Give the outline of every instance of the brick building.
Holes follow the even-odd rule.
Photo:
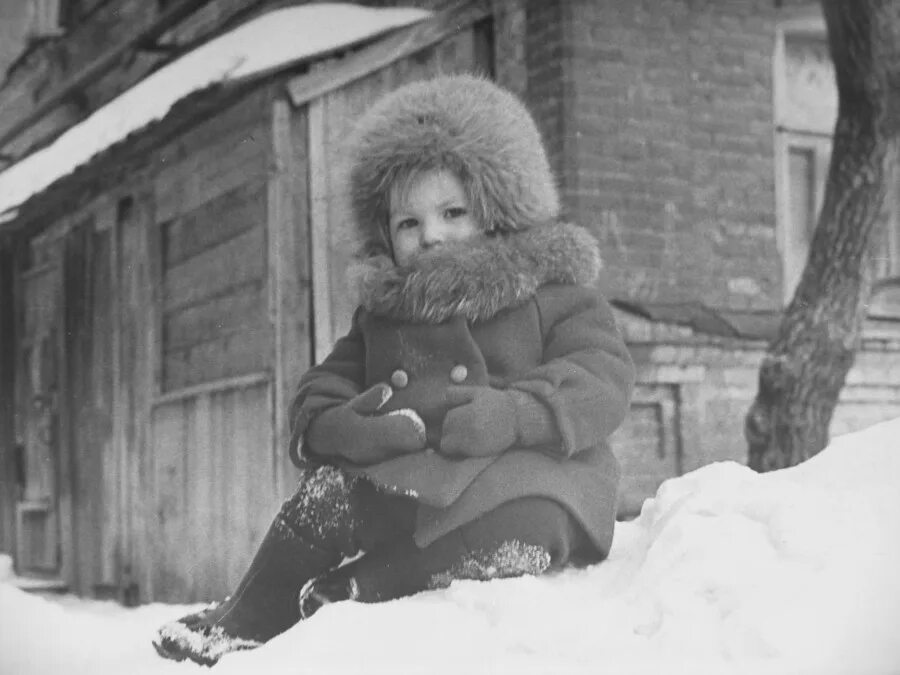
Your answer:
[[[217,41],[299,2],[230,0],[67,0],[33,0],[27,5],[0,0],[0,16],[20,23],[20,52],[3,42],[0,62],[7,67],[0,94],[0,549],[14,553],[19,572],[84,593],[128,600],[210,598],[225,593],[240,573],[294,475],[284,456],[285,410],[297,377],[348,327],[351,306],[342,273],[347,257],[340,229],[345,202],[331,187],[341,140],[359,112],[381,92],[438,71],[479,71],[519,93],[534,112],[549,147],[568,218],[593,228],[605,254],[604,282],[639,367],[632,416],[613,440],[626,474],[621,513],[633,514],[663,479],[720,459],[746,459],[742,420],[755,392],[758,363],[801,269],[822,188],[836,106],[822,20],[815,5],[759,0],[700,2],[685,0],[486,0],[416,3],[434,14],[328,45],[307,55],[287,54],[242,77],[214,79],[176,97],[160,116],[143,120],[81,159],[62,153],[69,134],[86,134],[94,118]],[[872,301],[863,348],[845,389],[832,430],[837,433],[900,414],[900,303],[888,284]],[[900,275],[900,199],[893,189],[884,213],[884,255],[876,272],[885,279]],[[360,4],[387,11],[403,4],[384,0]]]

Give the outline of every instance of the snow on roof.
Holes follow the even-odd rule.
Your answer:
[[[377,9],[344,3],[320,3],[274,10],[208,42],[152,74],[69,129],[48,146],[32,154],[0,173],[0,222],[9,220],[15,215],[6,213],[136,130],[164,117],[173,105],[190,94],[214,84],[236,80],[280,67],[355,43],[392,29],[420,21],[431,13],[425,10],[410,8]]]

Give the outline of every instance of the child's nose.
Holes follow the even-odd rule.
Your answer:
[[[444,229],[442,223],[438,222],[437,219],[427,218],[421,228],[421,244],[424,249],[440,243],[444,240]]]

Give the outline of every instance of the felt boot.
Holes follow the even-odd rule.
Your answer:
[[[589,546],[585,533],[563,507],[555,501],[542,498],[523,498],[502,505],[484,516],[453,531],[424,548],[419,548],[410,537],[382,544],[349,564],[326,572],[307,583],[298,597],[301,617],[308,618],[326,604],[348,600],[371,603],[401,598],[423,591],[445,588],[455,580],[485,580],[542,574],[551,569],[558,569],[577,559],[577,552]]]
[[[350,565],[326,573],[307,582],[301,590],[298,599],[299,612],[302,619],[306,619],[310,617],[324,605],[347,600],[357,600],[359,596],[359,585],[353,573],[354,566]]]
[[[302,478],[297,494],[285,502],[270,527],[249,568],[233,594],[224,600],[160,628],[153,645],[161,656],[180,661],[186,659],[205,665],[214,665],[223,654],[256,647],[293,626],[301,617],[297,601],[298,593],[308,580],[334,567],[346,556],[354,553],[349,493],[351,481],[334,467],[321,467]]]

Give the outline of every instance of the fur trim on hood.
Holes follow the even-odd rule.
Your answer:
[[[351,273],[359,292],[361,306],[374,314],[401,320],[437,324],[459,315],[472,322],[486,321],[507,308],[518,306],[529,300],[541,286],[553,283],[590,286],[595,282],[602,266],[597,241],[588,231],[575,225],[562,223],[508,235],[482,235],[473,240],[445,244],[430,252],[420,255],[409,265],[396,266],[388,254],[372,256],[360,262]]]
[[[355,229],[364,255],[386,253],[389,248],[387,234],[389,192],[391,187],[424,170],[445,169],[456,173],[465,187],[474,213],[486,232],[511,232],[550,223],[559,216],[559,197],[539,132],[531,115],[518,98],[488,80],[470,75],[455,75],[414,82],[387,94],[368,110],[359,121],[348,147],[347,178]]]

